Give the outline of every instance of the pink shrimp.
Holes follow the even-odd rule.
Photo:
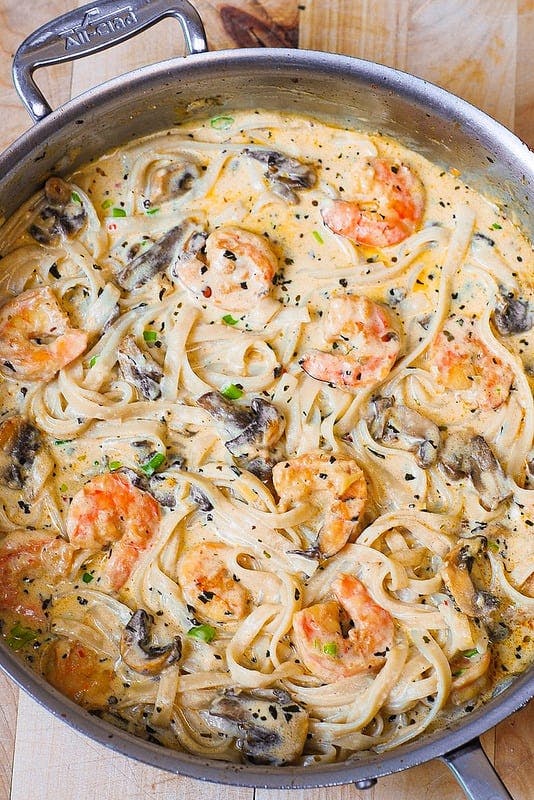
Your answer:
[[[386,653],[392,646],[394,635],[394,624],[390,613],[379,605],[371,598],[363,584],[354,575],[340,574],[331,586],[336,600],[310,606],[296,613],[293,618],[294,641],[299,657],[310,672],[326,682],[332,682],[355,675],[377,670],[384,664]],[[351,620],[355,627],[349,627]]]
[[[331,347],[331,351],[313,350],[306,354],[299,362],[303,370],[313,378],[329,383],[337,388],[356,393],[360,388],[378,384],[388,375],[396,360],[400,349],[400,338],[393,326],[392,320],[386,309],[363,296],[342,295],[333,298],[322,322],[322,331],[325,344]]]
[[[12,612],[36,623],[43,622],[45,618],[43,607],[42,583],[39,579],[44,579],[47,585],[51,584],[68,570],[72,562],[73,550],[68,543],[49,532],[38,532],[16,531],[5,536],[0,545],[0,610]]]
[[[0,370],[4,376],[31,381],[47,381],[52,379],[58,371],[76,359],[87,347],[88,333],[70,326],[68,315],[62,310],[50,286],[39,289],[31,289],[8,301],[0,310]]]
[[[433,374],[446,388],[465,392],[467,399],[479,408],[485,410],[497,409],[508,398],[514,377],[512,370],[490,351],[469,325],[467,321],[463,320],[463,325],[448,325],[438,334],[429,348],[427,357]]]
[[[326,226],[335,233],[350,239],[356,243],[377,247],[384,247],[399,243],[415,232],[422,219],[424,208],[424,190],[420,180],[409,167],[403,164],[398,165],[381,158],[372,158],[367,163],[373,171],[372,186],[368,195],[356,200],[335,200],[322,209],[322,217]]]
[[[325,558],[335,555],[358,530],[359,522],[367,500],[367,487],[364,473],[353,459],[340,457],[320,451],[316,451],[303,454],[288,461],[279,462],[274,468],[272,474],[274,487],[279,495],[281,507],[286,510],[290,508],[296,503],[309,503],[317,509],[322,524],[319,529],[316,543],[312,546],[311,551]]]
[[[160,514],[159,504],[151,495],[134,486],[126,476],[120,473],[106,473],[90,479],[73,498],[67,517],[67,531],[71,543],[74,547],[97,551],[108,545],[113,546],[104,569],[104,574],[113,590],[118,591],[128,579],[142,551],[149,547],[158,530]]]
[[[198,250],[199,244],[204,242],[202,237],[192,237],[191,243],[177,263],[176,275],[186,288],[214,305],[229,311],[250,311],[264,298],[268,296],[273,286],[272,282],[278,266],[277,258],[266,238],[236,226],[223,226],[212,232],[205,240],[205,256]]]
[[[231,622],[242,619],[248,612],[250,604],[250,596],[248,591],[233,575],[225,560],[232,549],[226,545],[214,542],[203,542],[188,550],[178,563],[178,581],[187,603],[195,609],[195,615],[200,619],[218,622]]]

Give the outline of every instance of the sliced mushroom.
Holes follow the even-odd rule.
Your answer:
[[[471,578],[471,572],[475,558],[486,549],[487,542],[486,537],[477,536],[467,539],[460,539],[447,555],[444,560],[444,566],[441,573],[445,585],[461,612],[473,618],[482,616],[483,611],[478,595]]]
[[[116,276],[116,281],[122,289],[129,291],[136,289],[145,284],[155,276],[173,265],[181,252],[185,239],[190,234],[191,225],[187,220],[168,231],[147,250],[138,255],[126,265],[122,271]]]
[[[29,227],[28,231],[32,237],[42,244],[55,244],[62,234],[72,236],[84,226],[87,215],[83,203],[73,199],[72,186],[59,177],[51,177],[45,183],[44,192],[45,204],[34,223]]]
[[[298,190],[314,186],[317,179],[315,171],[310,165],[304,164],[299,160],[286,156],[279,152],[266,150],[251,150],[246,147],[243,154],[258,161],[266,166],[268,170],[263,174],[271,186],[274,193],[290,203],[298,203]]]
[[[161,473],[156,473],[149,478],[147,490],[162,506],[172,509],[175,508],[178,502],[178,497],[177,493],[180,486],[175,476],[170,473],[163,472]]]
[[[456,432],[449,435],[441,450],[440,459],[446,471],[453,479],[457,480],[463,477],[470,477],[475,488],[479,494],[481,504],[487,511],[493,511],[513,493],[501,466],[484,438],[479,435],[470,436],[464,432]]]
[[[211,705],[207,719],[209,723],[222,732],[238,737],[236,743],[246,760],[253,763],[279,766],[292,763],[302,753],[307,737],[309,721],[308,714],[301,706],[294,702],[289,694],[282,690],[274,689],[237,693],[233,690],[227,690],[222,697],[216,699]]]
[[[217,421],[222,423],[226,432],[233,437],[224,443],[227,448],[245,468],[264,481],[270,478],[272,468],[278,459],[275,448],[285,429],[285,419],[274,405],[258,397],[253,399],[248,409],[228,401],[217,392],[209,392],[199,398],[197,402],[211,414]]]
[[[418,465],[424,469],[428,468],[436,461],[438,450],[440,446],[440,434],[438,426],[433,422],[417,412],[404,405],[396,405],[394,399],[389,397],[379,397],[374,399],[371,405],[373,413],[371,425],[371,433],[374,439],[395,447],[415,453]]]
[[[153,675],[157,674],[167,667],[179,661],[181,657],[182,647],[181,638],[176,635],[169,644],[163,646],[149,645],[149,629],[153,620],[144,609],[138,609],[132,616],[122,632],[120,643],[120,651],[122,659],[131,669],[145,675]]]
[[[152,205],[164,202],[181,196],[191,189],[193,183],[199,176],[199,169],[197,165],[191,162],[175,162],[162,167],[160,167],[153,171],[149,177],[147,189],[148,196]]]
[[[12,416],[3,421],[0,425],[0,483],[12,489],[21,489],[26,483],[38,452],[42,446],[42,439],[39,430],[19,416]]]
[[[493,321],[498,332],[503,336],[507,336],[530,331],[534,323],[534,312],[531,310],[528,302],[520,298],[516,298],[512,293],[501,290],[501,299],[494,311],[493,316]]]
[[[155,400],[161,396],[160,383],[163,376],[163,372],[159,364],[152,358],[148,352],[143,352],[138,346],[133,335],[128,335],[121,342],[118,349],[118,361],[123,378],[134,385],[143,397],[149,400]]]

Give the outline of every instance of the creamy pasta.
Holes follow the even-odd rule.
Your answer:
[[[0,372],[2,377],[0,437],[0,627],[5,642],[66,695],[109,722],[168,747],[216,759],[283,765],[339,761],[360,750],[387,751],[484,702],[531,663],[534,596],[533,313],[532,246],[494,204],[466,186],[451,164],[447,172],[380,134],[372,136],[298,116],[254,111],[192,121],[110,152],[65,179],[54,177],[1,228]]]

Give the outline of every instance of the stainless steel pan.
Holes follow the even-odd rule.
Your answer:
[[[505,128],[466,102],[425,81],[374,63],[325,53],[284,49],[247,49],[209,53],[201,20],[187,0],[109,0],[71,12],[45,25],[23,42],[15,57],[13,71],[15,84],[36,125],[0,155],[0,212],[7,217],[40,186],[51,173],[65,173],[114,146],[173,125],[189,115],[204,116],[227,109],[250,108],[285,109],[392,135],[437,163],[458,168],[466,182],[504,206],[534,241],[534,156],[524,144]],[[353,782],[361,789],[373,785],[378,777],[440,756],[453,769],[470,800],[503,800],[510,797],[484,755],[477,737],[529,701],[534,693],[533,670],[517,679],[485,706],[446,728],[385,754],[363,753],[344,763],[279,769],[247,765],[231,765],[170,751],[131,736],[98,720],[65,698],[27,668],[5,647],[0,645],[0,666],[37,701],[80,731],[111,748],[157,767],[196,778],[237,785],[275,788],[324,786]],[[122,41],[166,16],[177,17],[185,37],[188,57],[170,60],[129,73],[91,90],[53,112],[31,77],[35,68],[83,56]]]

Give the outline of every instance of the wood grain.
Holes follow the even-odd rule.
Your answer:
[[[414,72],[467,98],[515,129],[533,147],[534,141],[534,0],[193,0],[204,21],[211,49],[224,49],[242,46],[299,46],[360,56]],[[21,694],[10,681],[0,675],[0,800],[70,800],[77,797],[98,797],[107,800],[140,800],[149,797],[159,800],[216,800],[253,800],[253,790],[218,787],[171,775],[119,756],[76,733]],[[159,24],[135,40],[95,57],[39,73],[39,82],[52,106],[102,81],[142,65],[183,53],[183,42],[177,22],[169,20]],[[4,113],[0,133],[1,149],[31,124],[11,85],[10,58],[21,39],[43,22],[76,5],[83,5],[83,0],[36,0],[30,4],[19,0],[0,1],[0,103]],[[255,791],[258,800],[462,800],[463,793],[442,763],[434,762],[380,780],[374,789],[361,793],[351,786],[309,791]],[[516,800],[531,800],[534,780],[534,703],[484,736],[484,746]]]

